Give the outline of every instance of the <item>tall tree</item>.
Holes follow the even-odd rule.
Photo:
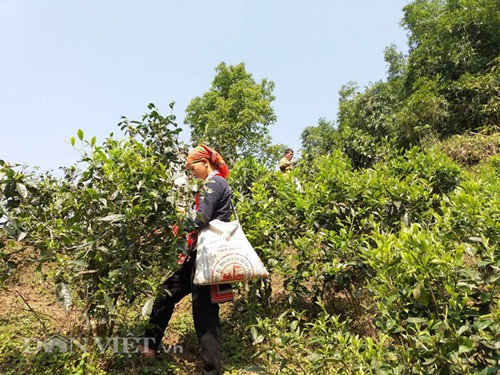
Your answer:
[[[365,92],[359,92],[357,84],[351,82],[343,86],[339,91],[339,107],[337,119],[341,149],[349,156],[354,167],[369,167],[378,160],[380,156],[386,154],[386,148],[387,142],[395,138],[396,120],[395,112],[399,106],[400,88],[400,79],[396,78],[386,82],[377,82],[365,88]]]
[[[334,149],[338,148],[339,143],[338,140],[338,132],[334,125],[334,123],[323,118],[320,118],[317,126],[309,126],[304,129],[301,134],[302,148],[302,158],[309,161],[313,160],[318,155],[330,154]]]
[[[357,166],[369,166],[377,159],[376,148],[387,141],[395,143],[396,147],[409,147],[431,137],[444,137],[469,131],[494,130],[500,126],[500,20],[500,2],[496,0],[415,0],[404,7],[402,26],[408,30],[409,50],[407,56],[397,51],[394,45],[387,47],[384,54],[388,64],[387,81],[374,83],[360,93],[351,83],[341,88],[337,123],[344,151],[353,159],[353,164]]]
[[[251,73],[247,72],[244,63],[232,66],[222,62],[215,68],[216,74],[210,89],[201,96],[193,98],[186,110],[185,124],[191,128],[191,140],[193,144],[204,142],[220,151],[231,165],[239,158],[249,156],[260,156],[269,148],[271,141],[268,127],[277,120],[271,104],[275,98],[273,95],[274,83],[263,78],[259,84],[254,79]]]
[[[417,132],[413,130],[425,127],[443,136],[490,126],[499,126],[500,119],[500,2],[496,0],[417,0],[404,7],[403,25],[409,32],[409,47],[408,66],[405,85],[409,95],[400,116],[404,130],[411,140]]]
[[[409,47],[410,45],[408,84],[415,85],[419,79],[426,79],[440,77],[444,80],[458,80],[462,74],[467,73],[472,74],[483,73],[492,67],[493,61],[499,57],[500,49],[500,3],[496,0],[417,0],[405,6],[402,24],[409,32]]]

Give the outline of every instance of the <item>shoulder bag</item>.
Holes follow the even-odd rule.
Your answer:
[[[227,223],[217,219],[210,222],[208,226],[199,232],[196,248],[197,252],[196,257],[196,267],[194,280],[194,284],[201,285],[210,285],[232,283],[257,279],[266,277],[269,275],[267,270],[245,235],[239,222],[234,206],[231,204],[236,219]]]

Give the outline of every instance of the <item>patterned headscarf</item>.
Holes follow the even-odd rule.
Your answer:
[[[202,160],[206,160],[211,163],[214,168],[218,171],[220,175],[226,179],[229,177],[229,170],[221,155],[218,152],[203,144],[202,144],[195,147],[189,154],[186,161],[186,167],[195,162],[198,162]]]

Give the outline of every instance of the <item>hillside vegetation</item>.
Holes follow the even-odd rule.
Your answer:
[[[269,144],[264,152],[251,156],[252,145],[240,152],[234,145],[230,182],[242,228],[270,271],[269,279],[238,285],[236,302],[222,305],[224,373],[315,374],[496,374],[500,369],[500,132],[500,2],[492,0],[416,0],[404,7],[402,24],[409,32],[409,50],[406,56],[393,46],[386,48],[387,79],[361,89],[352,81],[341,88],[337,120],[320,119],[318,125],[303,129],[300,164],[285,175],[273,169],[277,148]],[[84,168],[66,167],[63,179],[0,161],[0,247],[1,373],[124,374],[196,373],[197,348],[188,299],[179,304],[165,339],[165,347],[180,345],[183,351],[162,353],[156,361],[142,361],[122,339],[128,337],[133,342],[143,331],[156,286],[177,267],[176,258],[184,243],[168,230],[155,236],[155,229],[171,226],[184,218],[180,208],[191,204],[196,188],[194,181],[182,186],[174,183],[183,172],[184,145],[177,139],[180,131],[173,115],[165,116],[151,103],[146,114],[136,122],[123,118],[119,126],[123,137],[110,136],[100,145],[81,130],[69,142],[81,152]],[[87,344],[59,351],[36,350],[38,345],[54,339]],[[237,71],[239,79],[251,80],[241,64],[235,67],[219,66],[225,75]],[[252,141],[259,145],[267,140],[265,128]],[[190,121],[195,124],[202,106],[198,105]],[[119,347],[113,347],[113,339],[120,338]]]

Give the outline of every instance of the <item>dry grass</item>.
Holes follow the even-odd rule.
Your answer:
[[[442,152],[460,164],[467,167],[473,166],[487,160],[492,156],[496,155],[500,155],[500,131],[489,135],[478,133],[473,133],[466,135],[457,135],[440,142],[436,145]]]

